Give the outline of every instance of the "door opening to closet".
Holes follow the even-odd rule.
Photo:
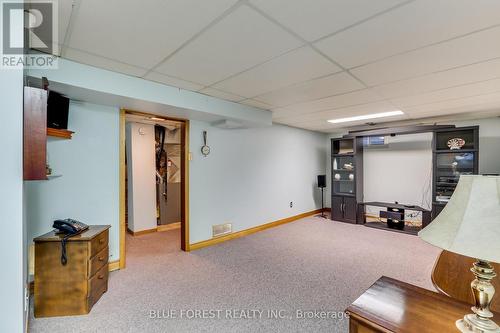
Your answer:
[[[189,121],[181,120],[130,111],[125,111],[123,115],[124,119],[123,124],[124,140],[123,144],[124,156],[123,160],[124,167],[122,184],[124,213],[123,220],[123,234],[120,240],[124,258],[125,252],[134,251],[160,251],[189,250],[187,211],[188,202],[187,181],[187,159],[188,155],[187,146]]]

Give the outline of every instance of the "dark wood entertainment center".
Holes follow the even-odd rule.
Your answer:
[[[393,128],[385,128],[363,131],[352,131],[340,138],[331,139],[331,219],[337,221],[364,225],[382,229],[412,234],[416,234],[420,228],[404,228],[405,210],[421,213],[421,228],[426,227],[441,211],[454,190],[461,174],[478,174],[479,138],[479,126],[459,127],[452,125],[433,125],[431,126],[413,126]],[[426,132],[433,132],[432,149],[433,172],[432,177],[432,211],[418,206],[395,203],[369,202],[363,202],[363,163],[364,141],[366,137],[375,136],[391,136],[407,134],[425,133]],[[365,206],[376,206],[385,208],[385,211],[381,210],[379,223],[367,223],[365,216]],[[382,219],[389,221],[384,223]]]

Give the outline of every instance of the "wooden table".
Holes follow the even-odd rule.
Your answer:
[[[459,332],[455,325],[456,320],[461,319],[466,313],[472,313],[470,305],[437,293],[387,277],[381,277],[346,310],[350,316],[350,333],[389,332],[410,332],[415,333],[436,332],[440,333],[451,332]],[[496,313],[494,319],[498,322],[500,316]]]

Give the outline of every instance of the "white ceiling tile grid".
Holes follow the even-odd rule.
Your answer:
[[[341,71],[341,69],[309,47],[305,46],[273,59],[263,64],[214,85],[213,87],[217,88],[251,98],[264,93],[322,76]]]
[[[287,27],[303,38],[308,41],[313,41],[325,36],[343,29],[377,14],[384,12],[392,7],[407,2],[404,0],[317,0],[312,1],[308,0],[250,0],[250,2],[275,19],[283,25]]]
[[[322,98],[364,88],[364,87],[361,83],[345,72],[335,74],[321,78],[304,82],[255,97],[254,99],[270,104],[278,106],[285,106],[293,104]]]
[[[314,44],[321,50],[345,67],[350,68],[368,63],[401,53],[460,36],[489,27],[500,24],[500,1],[494,0],[482,0],[478,1],[462,0],[418,0],[397,8],[354,27]]]
[[[69,47],[87,51],[139,67],[151,68],[179,47],[187,40],[197,33],[225,11],[235,4],[237,0],[171,0],[167,1],[159,0],[138,1],[134,0],[109,0],[105,1],[93,0],[80,1],[78,12],[75,16],[71,35],[69,39]]]
[[[369,85],[373,86],[395,81],[414,77],[440,71],[453,68],[472,64],[500,57],[500,27],[496,27],[439,44],[423,48],[407,53],[384,59],[384,60],[356,68],[350,71],[355,75]]]
[[[139,2],[134,0],[81,1],[59,0],[59,38],[64,43],[61,53],[63,57],[82,63],[106,69],[272,111],[275,122],[313,130],[328,131],[351,127],[357,124],[328,124],[327,119],[401,109],[406,113],[403,118],[416,120],[440,115],[481,114],[500,114],[500,45],[500,1],[496,0],[261,0],[151,0]],[[377,119],[378,124],[395,119]]]
[[[278,56],[300,46],[303,43],[247,6],[242,6],[207,30],[161,65],[156,70],[162,73],[209,85],[248,69],[258,64]]]

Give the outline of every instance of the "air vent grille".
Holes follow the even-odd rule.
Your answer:
[[[226,235],[232,233],[232,224],[230,223],[225,223],[227,224],[223,224],[213,225],[212,228],[213,238],[218,237]]]

